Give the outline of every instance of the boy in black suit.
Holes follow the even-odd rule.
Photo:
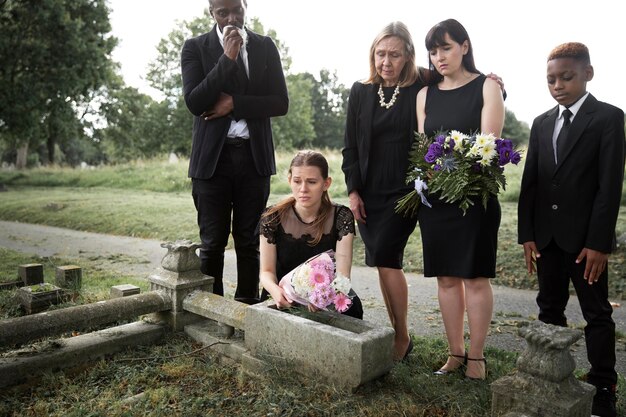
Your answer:
[[[594,74],[587,47],[579,43],[565,43],[554,48],[548,57],[547,70],[548,89],[559,105],[537,117],[532,125],[518,205],[518,242],[523,245],[528,272],[532,274],[536,267],[539,285],[537,300],[540,321],[566,327],[565,309],[569,298],[569,282],[572,281],[586,322],[585,335],[588,357],[591,367],[586,380],[597,388],[593,403],[592,414],[604,417],[616,415],[615,325],[612,319],[612,307],[608,300],[608,282],[607,259],[615,244],[615,227],[620,206],[624,169],[625,134],[624,129],[624,114],[621,109],[599,101],[586,91],[586,83],[592,79]]]

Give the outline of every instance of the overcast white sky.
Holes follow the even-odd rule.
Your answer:
[[[498,0],[453,0],[434,2],[411,0],[321,0],[310,1],[289,0],[248,0],[248,17],[258,17],[265,27],[274,29],[279,39],[287,45],[293,61],[291,71],[295,73],[307,71],[317,75],[322,67],[337,72],[340,81],[348,87],[368,75],[368,51],[374,37],[387,23],[397,20],[404,22],[410,28],[417,50],[418,65],[428,65],[424,42],[425,33],[436,23],[447,18],[455,18],[465,26],[473,43],[477,68],[483,72],[495,72],[503,78],[508,95],[505,105],[521,120],[531,124],[534,117],[556,104],[550,96],[545,79],[546,56],[553,47],[563,42],[576,41],[585,43],[590,50],[596,77],[588,85],[588,90],[598,98],[626,110],[626,88],[622,78],[626,67],[626,55],[623,41],[626,18],[615,10],[617,2],[609,0],[582,1],[520,0],[513,2]],[[122,66],[122,73],[127,83],[146,93],[152,93],[143,80],[149,62],[156,57],[156,44],[176,26],[176,22],[196,18],[208,5],[208,0],[109,0],[113,33],[121,41],[113,56]]]

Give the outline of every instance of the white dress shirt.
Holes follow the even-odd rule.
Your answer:
[[[250,135],[246,120],[244,119],[240,119],[236,121],[232,118],[227,136],[232,138],[237,137],[241,138],[248,139]],[[241,57],[244,64],[247,76],[249,76],[249,69],[247,47],[247,33],[244,27],[241,31],[244,42],[239,53]],[[216,28],[219,40],[222,46],[224,46],[223,39],[223,34],[218,25]]]

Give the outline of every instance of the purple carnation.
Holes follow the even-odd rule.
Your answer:
[[[521,158],[521,156],[519,152],[515,151],[511,154],[510,161],[511,163],[515,165],[516,165],[520,162]]]
[[[424,157],[424,160],[429,163],[431,164],[435,162],[437,160],[437,156],[431,151],[429,150]]]
[[[441,143],[435,142],[436,143],[432,143],[429,147],[429,151],[431,151],[437,155],[437,156],[441,156],[443,153],[443,146]]]
[[[442,145],[444,144],[446,136],[442,134],[441,134],[436,137],[434,142],[439,144]]]
[[[424,158],[426,162],[430,163],[434,163],[437,159],[438,158],[443,155],[443,146],[436,142],[430,145],[428,151],[425,156]]]
[[[507,149],[501,149],[499,152],[499,166],[503,166],[510,162],[511,161],[511,157],[512,151]]]
[[[496,139],[495,144],[496,142],[496,148],[497,152],[502,153],[502,151],[513,151],[513,144],[511,140],[507,139]]]

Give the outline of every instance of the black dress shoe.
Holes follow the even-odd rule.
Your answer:
[[[596,393],[593,399],[592,408],[592,415],[600,417],[616,417],[616,401],[615,386],[603,387],[598,386],[596,389]]]

